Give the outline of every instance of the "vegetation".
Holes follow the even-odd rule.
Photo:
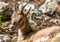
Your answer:
[[[1,12],[0,14],[0,25],[2,25],[2,20],[3,16]]]

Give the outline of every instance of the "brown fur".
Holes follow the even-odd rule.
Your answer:
[[[19,22],[14,25],[15,30],[13,31],[18,31],[18,29],[21,29],[23,33],[26,33],[30,31],[31,29],[30,25],[29,24],[28,20],[26,16],[22,16],[20,20],[18,21]]]

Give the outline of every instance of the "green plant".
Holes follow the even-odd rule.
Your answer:
[[[2,13],[0,13],[0,25],[2,25],[2,17],[3,17]]]

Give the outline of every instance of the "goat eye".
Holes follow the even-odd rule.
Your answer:
[[[23,11],[26,12],[26,9]]]
[[[6,7],[2,7],[2,10],[6,9],[4,8]]]

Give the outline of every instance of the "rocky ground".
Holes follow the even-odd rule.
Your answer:
[[[53,14],[49,14],[52,12],[48,12],[48,11],[45,13],[44,14],[45,11],[42,11],[42,14],[41,11],[35,11],[37,10],[32,11],[33,8],[32,7],[30,8],[29,6],[29,9],[24,10],[24,7],[23,8],[21,12],[17,10],[19,9],[16,7],[15,6],[20,6],[18,4],[14,6],[14,4],[13,6],[10,2],[9,4],[10,5],[4,3],[5,5],[2,9],[2,12],[1,9],[2,6],[0,8],[0,14],[4,15],[3,16],[1,23],[2,21],[2,25],[0,27],[0,42],[60,42],[60,1],[58,0],[58,5],[57,9],[53,12]],[[28,5],[30,2],[32,5],[32,2],[34,7],[34,5],[38,6],[45,2],[44,0],[40,1],[33,0],[36,2],[34,3],[33,1],[29,2],[28,1]],[[21,2],[23,4],[21,5],[20,3],[21,7],[23,5],[24,6],[25,2]],[[16,1],[12,1],[15,3],[16,4]],[[35,13],[31,15],[30,16],[31,13]],[[53,8],[51,11],[54,10]],[[15,7],[16,8],[16,12],[15,9]],[[6,6],[6,4],[7,5],[9,6]],[[20,9],[22,8],[18,8]],[[45,10],[44,8],[43,10]],[[19,31],[20,30],[22,31]]]

